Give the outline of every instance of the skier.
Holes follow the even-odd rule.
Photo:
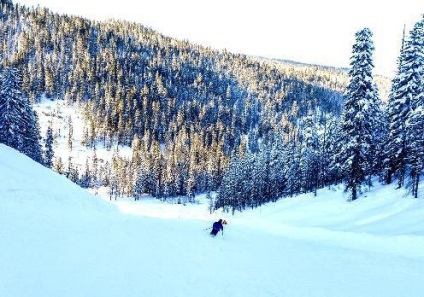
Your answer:
[[[223,234],[223,225],[227,224],[228,223],[224,220],[220,219],[219,221],[213,223],[212,229],[210,233],[211,236],[216,236],[219,231],[222,231],[222,236]]]

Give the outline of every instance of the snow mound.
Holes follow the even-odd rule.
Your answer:
[[[83,189],[73,183],[65,177],[52,171],[35,162],[26,156],[7,146],[0,144],[0,179],[5,187],[1,190],[0,195],[1,204],[18,207],[23,211],[26,209],[33,211],[43,212],[48,211],[52,212],[60,210],[61,214],[66,213],[76,215],[93,215],[93,213],[103,213],[115,210],[109,204],[95,197]]]
[[[299,227],[313,227],[336,231],[367,233],[384,236],[409,235],[424,236],[424,201],[420,199],[415,199],[410,196],[405,189],[395,189],[395,185],[384,186],[376,182],[374,187],[366,192],[357,200],[353,202],[347,202],[347,196],[342,185],[336,187],[320,189],[316,197],[311,193],[304,194],[291,198],[282,199],[276,202],[265,205],[259,209],[248,210],[240,215],[244,220],[256,220],[265,221],[269,224],[278,225],[287,225]]]

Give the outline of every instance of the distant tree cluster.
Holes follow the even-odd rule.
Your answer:
[[[275,202],[278,198],[296,195],[301,193],[314,192],[323,187],[340,182],[341,178],[337,167],[332,164],[338,149],[337,142],[340,132],[336,118],[328,116],[323,117],[319,112],[311,113],[299,121],[298,129],[290,130],[283,127],[273,133],[270,144],[265,146],[250,139],[246,139],[244,148],[232,158],[226,170],[214,204],[215,208],[221,208],[241,211],[247,207],[256,207],[268,202]]]

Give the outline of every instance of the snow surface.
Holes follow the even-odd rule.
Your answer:
[[[199,203],[192,205],[170,204],[147,198],[137,202],[126,199],[110,202],[100,199],[75,185],[63,177],[37,164],[10,148],[0,145],[0,296],[199,296],[402,296],[424,296],[424,199],[412,199],[403,192],[390,187],[377,186],[356,201],[348,203],[340,187],[318,191],[318,196],[306,195],[280,200],[262,207],[233,215],[219,213],[209,214],[205,197],[197,197]],[[222,235],[212,238],[206,229],[221,216],[229,222]]]

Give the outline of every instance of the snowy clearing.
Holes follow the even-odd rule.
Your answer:
[[[85,163],[87,159],[91,161],[94,153],[93,149],[82,145],[85,126],[83,118],[82,109],[75,104],[70,106],[63,100],[52,100],[44,98],[38,103],[33,105],[39,119],[41,136],[45,139],[47,128],[51,125],[55,139],[54,144],[55,159],[61,158],[66,169],[70,160],[80,173],[84,168]],[[111,160],[114,153],[122,157],[131,157],[131,147],[113,145],[110,150],[106,149],[100,141],[96,148],[96,156],[100,165]],[[72,150],[68,146],[70,125],[72,127]],[[71,124],[69,125],[69,119]]]

